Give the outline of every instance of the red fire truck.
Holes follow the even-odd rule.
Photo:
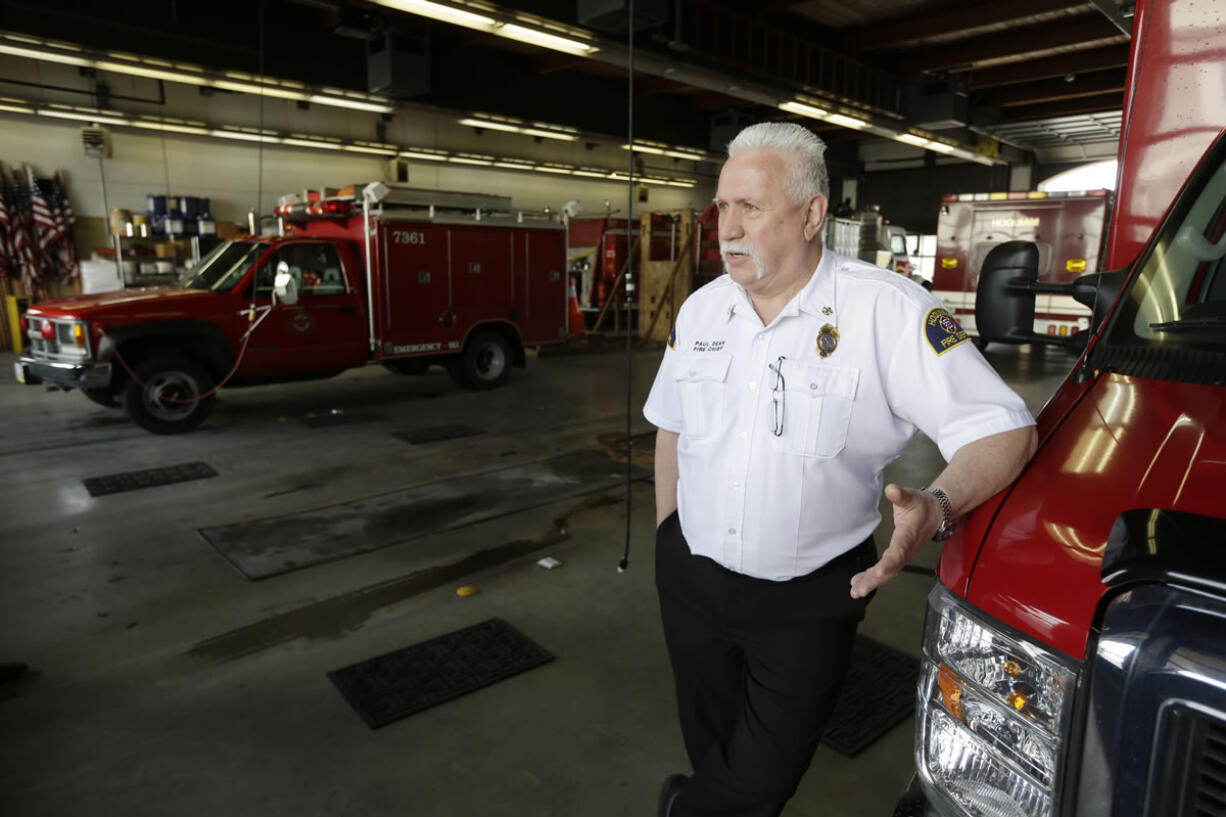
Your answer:
[[[44,382],[82,390],[87,397],[106,406],[123,406],[136,423],[155,433],[177,433],[196,427],[209,415],[217,388],[331,376],[374,361],[397,373],[416,375],[434,363],[442,363],[460,384],[481,390],[502,385],[512,365],[525,366],[525,348],[569,340],[564,228],[555,217],[512,211],[509,198],[435,191],[374,183],[322,194],[313,192],[287,197],[277,207],[283,234],[276,237],[242,237],[222,243],[200,261],[179,287],[132,290],[40,302],[24,313],[31,347],[16,363],[17,380],[30,384]]]
[[[974,316],[975,295],[983,262],[990,250],[1010,240],[1033,241],[1039,250],[1039,280],[1045,283],[1066,284],[1087,272],[1098,269],[1113,197],[1107,189],[1076,192],[1028,191],[950,194],[943,196],[938,221],[933,290],[970,335],[979,336]],[[1066,294],[1041,293],[1037,297],[1033,331],[1061,337],[1089,329],[1091,311]]]
[[[1085,276],[1066,290],[1095,311],[1086,349],[1038,416],[1039,451],[1015,483],[966,517],[943,551],[927,614],[917,706],[917,779],[894,814],[951,817],[1174,817],[1221,814],[1226,806],[1226,250],[1226,20],[1220,5],[1192,0],[1140,0],[1135,8],[1116,202],[1103,266],[1116,272]],[[1046,338],[1032,331],[1040,253],[1032,242],[1011,242],[995,249],[984,261],[976,307],[980,329],[995,339],[1029,342]]]

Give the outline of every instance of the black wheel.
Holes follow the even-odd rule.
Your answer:
[[[499,333],[487,330],[476,333],[469,340],[460,356],[447,369],[456,382],[469,388],[483,390],[495,388],[505,383],[509,376],[511,364],[511,348],[506,339]]]
[[[109,408],[117,408],[121,407],[121,403],[117,400],[114,393],[108,389],[81,389],[82,394],[91,401],[99,405]]]
[[[163,434],[181,433],[197,428],[210,413],[214,402],[214,395],[200,397],[212,389],[212,378],[201,366],[185,358],[171,357],[159,357],[143,362],[135,368],[135,377],[126,384],[123,391],[123,406],[135,423],[154,433]]]
[[[382,364],[385,369],[394,373],[402,375],[421,375],[429,368],[430,362],[423,358],[410,358],[408,359],[392,360],[384,361]]]

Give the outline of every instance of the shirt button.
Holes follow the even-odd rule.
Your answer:
[[[737,531],[735,527],[731,527],[728,529],[728,533],[731,534],[735,535]]]
[[[811,383],[810,386],[811,390],[816,390],[819,386],[815,383]]]
[[[695,370],[691,370],[688,372],[688,376],[692,378],[696,377],[696,373],[697,374]]]
[[[746,441],[750,438],[747,432],[741,432],[740,435],[741,440]]]
[[[756,391],[758,387],[757,381],[751,381],[748,385],[750,391]]]
[[[735,489],[739,490],[742,484],[738,481],[734,481],[732,484],[733,489]]]

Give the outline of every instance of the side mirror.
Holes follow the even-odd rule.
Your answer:
[[[1033,288],[1038,276],[1039,250],[1033,242],[1011,241],[1000,244],[991,250],[985,258],[980,272],[975,303],[976,328],[980,337],[986,342],[1026,343],[1034,340],[1035,292]]]
[[[274,301],[278,300],[288,305],[296,304],[298,297],[296,283],[291,273],[287,262],[282,261],[277,264],[276,269],[273,292]]]

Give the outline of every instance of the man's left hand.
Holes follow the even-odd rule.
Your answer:
[[[894,531],[889,544],[877,563],[872,568],[854,575],[851,580],[850,593],[853,598],[862,598],[895,576],[915,557],[926,542],[930,540],[941,524],[942,516],[940,505],[933,495],[924,491],[899,486],[891,483],[883,491],[893,505]]]

